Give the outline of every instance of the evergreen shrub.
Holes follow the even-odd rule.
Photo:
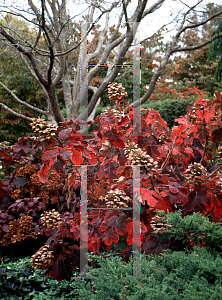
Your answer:
[[[173,252],[169,251],[163,255],[157,257],[141,255],[141,277],[137,278],[132,275],[132,259],[129,264],[124,262],[121,257],[115,256],[107,258],[91,254],[99,262],[94,270],[91,266],[85,278],[74,276],[69,282],[64,280],[59,283],[56,280],[49,278],[48,282],[44,282],[43,270],[32,270],[31,268],[28,257],[12,263],[4,264],[0,265],[0,299],[31,299],[35,300],[40,299],[86,299],[86,297],[91,300],[96,299],[124,299],[128,300],[141,299],[170,300],[185,299],[189,300],[206,299],[216,300],[217,299],[222,299],[222,260],[220,255],[215,253],[211,253],[205,248],[192,247],[192,251],[177,251]]]
[[[171,129],[174,125],[178,125],[174,120],[180,117],[185,115],[187,111],[186,111],[191,101],[195,101],[196,99],[190,97],[186,99],[185,98],[180,101],[176,99],[171,99],[173,100],[168,99],[166,100],[150,101],[146,103],[143,104],[142,107],[147,108],[152,108],[157,111],[158,111],[161,116],[167,123]]]
[[[191,101],[196,101],[196,97],[189,97],[186,99],[184,98],[179,101],[176,99],[171,100],[171,99],[152,101],[148,101],[141,106],[141,107],[146,108],[151,108],[157,111],[158,111],[161,116],[167,123],[170,128],[171,128],[175,125],[177,125],[177,122],[175,122],[175,119],[185,115],[187,111],[186,111]],[[108,109],[111,107],[109,106],[105,107],[97,107],[95,117],[99,115],[104,111],[102,110]],[[93,128],[94,129],[95,125]]]

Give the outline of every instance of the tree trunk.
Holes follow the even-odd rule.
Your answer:
[[[71,94],[70,77],[67,71],[63,76],[62,79],[62,84],[64,97],[66,112],[66,114],[67,118],[70,114],[70,107],[72,103],[72,98],[71,100],[72,95]]]
[[[46,87],[47,93],[48,93],[51,105],[51,108],[56,122],[63,122],[64,120],[64,118],[61,112],[58,101],[56,93],[56,89],[54,85],[48,85],[50,86]]]

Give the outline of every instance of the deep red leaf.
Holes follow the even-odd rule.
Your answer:
[[[115,230],[114,232],[113,228],[109,228],[108,231],[107,229],[103,235],[102,239],[107,246],[109,246],[113,243],[117,244],[119,240],[119,235]]]
[[[141,250],[146,252],[144,253],[147,255],[159,256],[158,255],[163,252],[163,250],[167,250],[169,248],[170,242],[168,240],[164,239],[165,240],[160,240],[156,237],[151,236],[149,240],[146,243],[145,241],[141,249]]]
[[[189,192],[188,197],[188,201],[185,205],[187,211],[192,211],[199,212],[203,213],[207,211],[207,207],[210,206],[210,201],[209,197],[206,197],[208,191],[202,190],[199,191],[195,191]]]
[[[42,157],[42,161],[45,162],[49,162],[47,161],[54,160],[56,158],[59,153],[60,152],[56,149],[54,150],[52,150],[46,151]]]
[[[17,153],[22,153],[24,151],[25,154],[27,154],[31,148],[31,146],[27,144],[19,143],[18,142],[14,144],[13,148],[13,152],[19,154]]]
[[[144,188],[141,188],[141,192],[142,204],[144,205],[146,200],[148,205],[152,207],[155,206],[155,205],[160,198],[160,196],[153,190],[148,190]]]
[[[63,166],[67,164],[67,162],[63,159],[61,155],[58,155],[54,160],[52,166],[52,167],[56,172],[58,174],[62,174],[64,173],[63,168]]]
[[[124,134],[121,131],[114,128],[112,128],[104,133],[104,137],[110,141],[112,145],[113,144],[116,147],[120,148],[124,148],[125,146],[125,141],[124,143],[125,138]]]
[[[77,149],[72,149],[70,157],[70,159],[74,165],[82,165],[83,163],[83,159],[80,151],[76,150]]]

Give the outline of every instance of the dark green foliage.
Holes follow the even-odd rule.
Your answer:
[[[132,263],[127,264],[119,257],[114,257],[107,259],[97,256],[98,263],[97,268],[90,269],[85,279],[78,277],[74,277],[69,283],[65,280],[59,283],[50,278],[47,283],[44,283],[43,271],[38,270],[34,271],[30,268],[29,257],[13,263],[4,264],[0,266],[1,287],[0,292],[1,299],[87,299],[118,299],[158,299],[185,299],[189,300],[206,299],[222,299],[222,260],[220,256],[211,254],[205,249],[194,248],[193,252],[175,252],[166,254],[155,259],[141,255],[141,278],[132,277]]]
[[[24,258],[14,262],[8,262],[6,258],[4,262],[0,267],[0,299],[91,299],[108,299],[106,300],[117,299],[132,300],[137,299],[174,300],[181,299],[194,300],[205,299],[218,300],[222,299],[222,262],[221,251],[222,231],[220,223],[213,223],[208,218],[203,216],[198,213],[182,217],[181,211],[167,214],[160,212],[164,221],[172,225],[172,230],[165,231],[165,235],[174,236],[186,244],[187,240],[194,241],[198,244],[205,242],[207,247],[203,248],[194,247],[181,251],[175,251],[169,250],[160,256],[156,257],[141,254],[141,276],[137,278],[132,274],[133,266],[133,261],[131,258],[127,264],[120,256],[111,256],[107,258],[90,253],[90,260],[98,261],[95,267],[89,267],[88,273],[83,273],[84,277],[80,277],[75,272],[70,282],[64,280],[60,283],[50,278],[44,283],[43,270],[32,270],[28,258]]]
[[[176,240],[181,240],[183,244],[188,245],[188,240],[193,241],[198,245],[204,244],[207,250],[212,252],[215,251],[222,252],[222,227],[220,223],[215,223],[210,221],[209,218],[203,216],[198,212],[188,216],[182,217],[182,212],[180,211],[172,213],[165,214],[164,212],[160,211],[159,213],[164,216],[163,219],[165,223],[172,225],[172,228],[168,231],[167,231],[170,236],[175,236]]]
[[[66,281],[59,283],[55,280],[50,278],[45,283],[44,270],[33,270],[29,262],[30,258],[26,257],[27,258],[20,259],[15,262],[3,263],[0,267],[0,299],[8,299],[6,300],[15,299],[20,299],[24,300],[28,299],[39,300],[45,299],[49,300],[54,299],[78,299],[75,287],[75,281],[72,281],[71,284]]]
[[[222,67],[222,38],[217,38],[219,39],[215,39],[209,46],[208,59],[211,60],[215,60],[219,59],[219,60],[215,74],[215,77],[216,81],[220,82],[221,81]],[[219,24],[216,31],[213,34],[213,35],[218,34],[222,32],[222,23],[219,23]]]
[[[171,128],[175,125],[177,125],[174,120],[177,118],[186,114],[186,110],[190,103],[190,102],[194,100],[195,99],[189,97],[188,99],[183,99],[179,101],[175,99],[171,100],[163,100],[148,102],[143,105],[141,105],[145,108],[152,108],[157,111],[158,111],[161,116],[167,123],[170,128]]]
[[[101,269],[96,268],[90,271],[88,277],[94,277],[81,289],[79,299],[102,299],[153,299],[157,300],[162,299],[190,299],[222,299],[222,261],[220,257],[210,254],[205,248],[201,249],[195,248],[193,252],[189,253],[181,252],[175,252],[160,256],[154,259],[149,256],[147,261],[144,255],[141,255],[141,278],[136,279],[132,274],[132,264],[127,264],[119,257],[114,257],[110,259],[99,258],[99,263]],[[77,277],[76,282],[82,282]],[[93,291],[91,285],[93,284]]]

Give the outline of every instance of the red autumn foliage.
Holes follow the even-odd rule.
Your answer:
[[[0,226],[2,235],[6,234],[11,220],[19,218],[20,213],[33,216],[33,230],[49,237],[47,243],[53,251],[53,261],[48,270],[49,275],[59,280],[70,279],[72,272],[80,267],[80,236],[82,236],[83,247],[87,246],[89,251],[100,254],[105,250],[109,251],[122,243],[128,245],[121,254],[127,262],[132,251],[132,244],[136,243],[147,254],[157,255],[172,246],[170,240],[162,239],[152,234],[150,223],[157,209],[171,212],[181,209],[184,215],[199,212],[210,217],[214,221],[220,220],[222,212],[222,189],[220,168],[222,167],[220,145],[222,137],[222,119],[221,112],[222,102],[220,93],[216,93],[213,99],[206,100],[202,98],[191,104],[186,115],[176,120],[179,125],[169,129],[166,123],[157,112],[150,109],[141,109],[141,131],[133,125],[133,110],[122,98],[116,102],[115,108],[119,113],[113,113],[111,109],[97,117],[97,126],[92,135],[84,135],[79,133],[82,121],[77,120],[60,123],[56,135],[49,139],[24,137],[17,142],[12,149],[6,146],[0,146],[0,157],[3,170],[9,166],[14,167],[10,174],[6,172],[6,178],[0,183]],[[53,228],[43,228],[39,214],[54,207],[60,212],[61,223]],[[87,222],[87,230],[83,228],[81,233],[81,208],[84,203],[82,196],[84,178],[87,178],[88,209]],[[57,203],[44,204],[44,191],[52,189],[56,191]],[[134,182],[140,185],[140,201],[134,201]],[[140,165],[140,179],[134,179],[134,164]],[[138,230],[137,235],[140,239],[133,242],[133,223]],[[133,219],[133,209],[140,213],[140,220]],[[58,175],[61,186],[51,177],[54,173]],[[41,201],[32,195],[38,192],[43,197]],[[82,166],[87,166],[87,173],[83,175]],[[36,181],[35,190],[30,185]],[[24,174],[20,171],[22,167],[26,170]],[[48,184],[50,177],[51,185]]]

